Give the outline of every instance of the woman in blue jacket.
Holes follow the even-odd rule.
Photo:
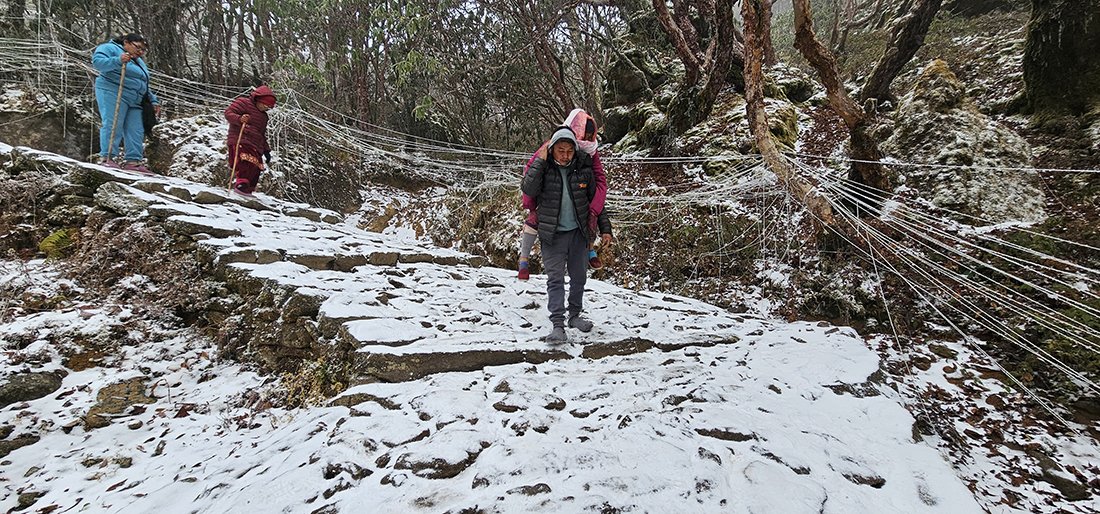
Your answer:
[[[99,74],[95,82],[96,97],[103,123],[100,133],[100,154],[110,167],[121,167],[114,162],[120,141],[124,141],[125,153],[124,169],[145,174],[152,173],[142,165],[143,154],[144,128],[142,118],[142,99],[149,90],[150,72],[142,58],[148,47],[147,40],[140,34],[135,32],[123,35],[96,48],[92,61]],[[159,114],[159,103],[155,95],[149,92],[155,111]],[[113,131],[115,140],[109,142]],[[125,66],[125,74],[121,73]]]

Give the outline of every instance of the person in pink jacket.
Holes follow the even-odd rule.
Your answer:
[[[562,125],[571,127],[576,138],[578,148],[592,157],[596,188],[595,196],[590,204],[589,227],[589,234],[597,234],[596,221],[606,202],[606,177],[598,154],[597,127],[594,119],[581,109],[577,108],[571,111]],[[529,258],[538,235],[537,201],[533,198],[523,194],[522,204],[529,212],[521,231],[521,240],[518,280],[528,280],[530,275],[529,266]],[[593,269],[602,269],[602,263],[596,254],[593,245],[594,240],[589,240],[589,266]],[[538,156],[546,159],[547,145],[544,143],[528,162],[524,174]]]

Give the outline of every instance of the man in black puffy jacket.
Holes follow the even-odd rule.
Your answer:
[[[521,183],[522,192],[538,201],[538,229],[544,266],[547,278],[548,308],[553,329],[545,340],[550,343],[568,342],[565,325],[588,333],[593,327],[592,322],[581,316],[588,265],[587,238],[589,207],[596,190],[591,156],[577,149],[575,137],[571,128],[563,126],[556,128],[547,146],[547,155],[538,155],[528,169]],[[598,218],[598,226],[605,243],[610,241],[611,228],[605,209]],[[569,274],[568,309],[565,296],[565,281],[566,269]]]

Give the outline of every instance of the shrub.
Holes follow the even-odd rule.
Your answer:
[[[283,373],[280,378],[280,384],[285,391],[285,402],[288,407],[304,407],[321,405],[328,398],[340,393],[345,390],[347,386],[340,380],[347,374],[346,365],[334,364],[323,358],[315,361],[303,362],[296,373]]]

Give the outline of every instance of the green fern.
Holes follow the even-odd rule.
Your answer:
[[[61,229],[47,236],[39,245],[39,250],[46,254],[49,259],[60,259],[64,257],[64,251],[72,245],[71,233],[69,229]]]

